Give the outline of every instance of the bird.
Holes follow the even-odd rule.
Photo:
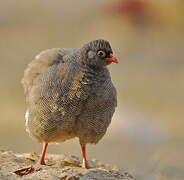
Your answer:
[[[117,106],[117,93],[111,79],[110,73],[106,65],[113,63],[119,63],[119,60],[114,57],[109,41],[98,39],[89,42],[79,48],[55,48],[44,50],[33,59],[28,65],[24,72],[24,75],[21,81],[26,99],[27,110],[25,115],[26,125],[26,130],[32,138],[43,144],[42,152],[39,161],[40,164],[45,165],[45,159],[47,148],[49,143],[59,143],[74,138],[78,137],[82,152],[82,167],[87,168],[89,167],[86,155],[86,144],[97,144],[99,141],[105,134]]]

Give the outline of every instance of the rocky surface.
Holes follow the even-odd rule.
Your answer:
[[[129,173],[125,172],[121,172],[116,169],[111,168],[109,165],[105,165],[96,160],[89,161],[90,168],[88,169],[81,168],[81,163],[78,157],[73,156],[59,155],[55,155],[47,154],[46,165],[40,165],[36,163],[39,157],[36,153],[26,154],[18,154],[11,151],[7,151],[1,150],[0,153],[0,180],[135,180]],[[20,171],[23,167],[25,169]]]

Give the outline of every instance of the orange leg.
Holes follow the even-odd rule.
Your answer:
[[[82,153],[83,160],[82,165],[83,168],[88,168],[88,165],[86,157],[86,145],[81,145]]]
[[[40,164],[45,165],[45,158],[46,152],[48,145],[48,143],[43,143],[43,145],[41,157],[39,161]]]

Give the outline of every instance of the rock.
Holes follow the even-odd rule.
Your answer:
[[[47,154],[46,162],[47,164],[46,166],[37,164],[38,156],[36,153],[26,154],[20,154],[14,153],[10,151],[6,151],[0,150],[0,180],[57,180],[135,180],[129,173],[125,172],[121,172],[112,168],[111,169],[109,165],[105,165],[96,160],[93,160],[89,162],[91,164],[91,168],[87,169],[81,168],[81,163],[78,157],[74,156],[58,155],[53,155]]]

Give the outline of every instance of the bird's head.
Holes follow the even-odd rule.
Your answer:
[[[119,61],[112,55],[113,53],[110,45],[108,41],[100,39],[99,40],[95,40],[90,42],[89,43],[84,45],[81,52],[83,57],[82,62],[83,60],[83,63],[88,65],[91,66],[98,67],[102,67],[111,64],[112,62],[114,63],[118,63]]]

